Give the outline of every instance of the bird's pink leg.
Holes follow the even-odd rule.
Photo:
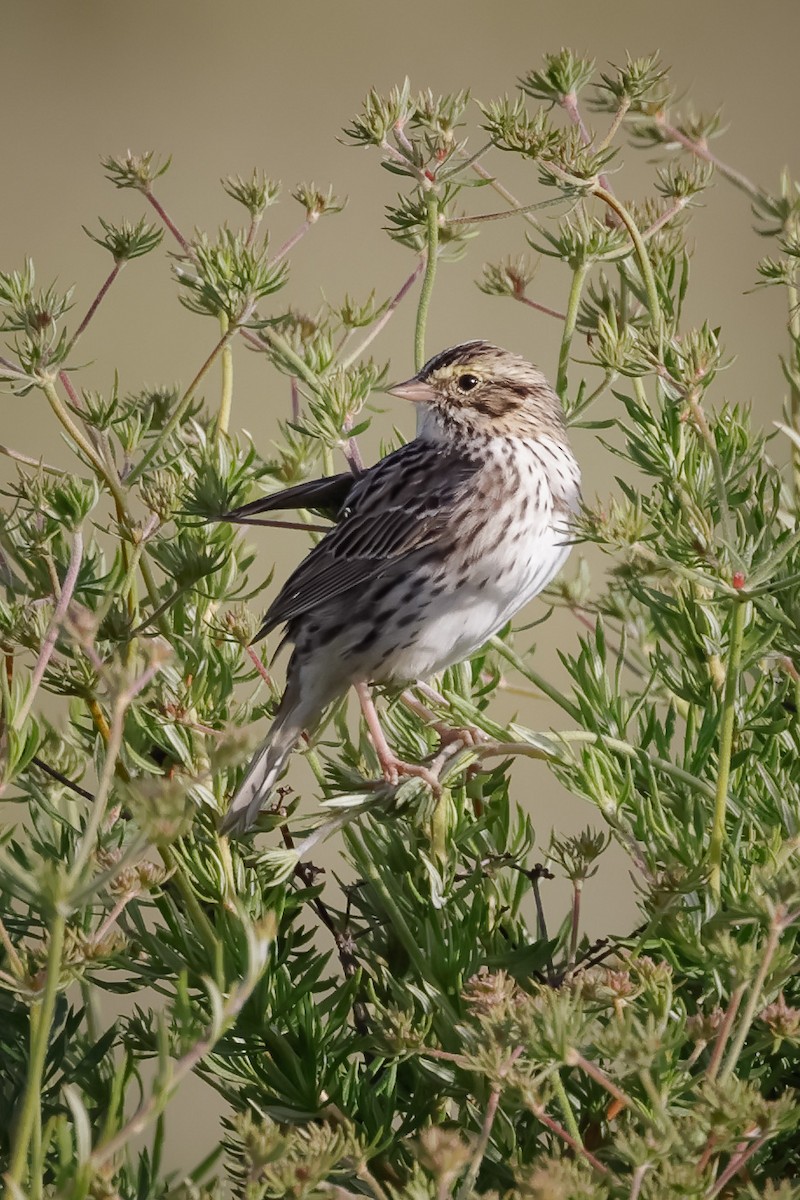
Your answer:
[[[396,783],[401,776],[414,776],[423,779],[433,791],[438,793],[441,789],[437,775],[424,765],[408,763],[398,758],[391,749],[385,737],[369,687],[365,682],[357,682],[354,686],[382,771],[387,782]]]

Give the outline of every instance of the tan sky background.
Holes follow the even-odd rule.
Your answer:
[[[99,166],[100,155],[153,149],[174,159],[158,195],[185,233],[239,217],[219,185],[219,177],[260,168],[284,183],[285,200],[267,214],[276,247],[294,231],[303,213],[287,195],[297,182],[312,179],[350,198],[344,214],[321,223],[294,253],[288,299],[312,312],[322,297],[392,295],[409,272],[414,258],[382,233],[384,206],[394,198],[396,179],[379,168],[376,154],[343,146],[337,140],[370,86],[386,89],[410,75],[412,87],[444,92],[468,87],[484,101],[514,89],[517,76],[539,65],[542,53],[566,45],[594,56],[600,65],[659,49],[678,89],[705,111],[723,104],[729,129],[714,147],[720,155],[766,187],[775,187],[781,167],[800,168],[796,91],[800,6],[796,0],[675,0],[669,6],[619,0],[540,4],[532,0],[434,0],[271,3],[254,0],[37,0],[1,0],[0,88],[3,175],[0,196],[0,269],[13,269],[31,255],[41,282],[76,283],[75,317],[82,313],[111,264],[80,227],[145,212],[142,197],[113,190]],[[719,180],[695,218],[696,258],[687,320],[722,325],[724,343],[736,361],[718,382],[715,397],[753,402],[765,424],[779,418],[784,390],[777,356],[783,345],[785,318],[777,291],[745,295],[755,282],[755,262],[768,248],[751,230],[747,199]],[[157,254],[129,265],[81,345],[87,365],[77,381],[107,391],[117,366],[124,391],[155,382],[189,381],[217,338],[215,327],[180,307],[166,258]],[[428,328],[429,352],[470,337],[483,336],[530,356],[554,377],[560,326],[507,300],[488,299],[473,285],[483,263],[526,249],[522,227],[510,221],[487,225],[463,261],[440,270]],[[286,388],[254,355],[236,348],[234,426],[248,428],[264,449],[288,403]],[[65,464],[67,455],[41,396],[1,397],[0,442]],[[545,842],[551,826],[574,831],[595,818],[583,802],[561,794],[543,770],[518,773],[518,790]],[[620,854],[592,887],[589,933],[627,927],[632,892]],[[216,1135],[216,1108],[198,1084],[178,1104],[169,1147],[176,1164],[198,1158],[182,1141],[190,1128],[195,1146]],[[374,350],[397,377],[412,373],[413,300],[400,311]],[[590,496],[609,492],[617,466],[587,432],[575,437]],[[496,153],[487,163],[528,202],[541,197],[534,172]],[[537,299],[558,309],[566,303],[567,272],[547,262],[530,289]],[[575,644],[575,625],[566,618],[545,626],[537,667],[556,672],[555,646]],[[625,150],[627,169],[614,180],[621,195],[634,197],[651,173],[646,156]],[[412,434],[412,417],[399,401],[387,401],[375,433],[390,435],[393,424]],[[302,542],[259,542],[284,568],[302,552]],[[466,197],[478,212],[497,207],[488,190]],[[547,726],[551,717],[545,707],[521,714],[526,723]],[[472,145],[480,145],[475,109]]]

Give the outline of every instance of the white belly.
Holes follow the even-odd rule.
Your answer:
[[[498,546],[496,552],[481,560],[472,577],[450,592],[446,592],[433,601],[426,613],[424,623],[416,629],[413,642],[399,653],[399,674],[406,679],[425,679],[472,655],[518,611],[551,581],[563,564],[569,553],[569,534],[564,524],[559,523],[513,546]]]

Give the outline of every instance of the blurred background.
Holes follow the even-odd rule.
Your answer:
[[[514,90],[517,76],[540,65],[542,53],[566,46],[596,57],[599,67],[659,49],[678,93],[704,112],[723,104],[727,131],[713,146],[721,157],[770,190],[776,188],[781,167],[800,170],[795,96],[800,7],[796,1],[675,0],[668,6],[574,0],[570,5],[529,0],[408,0],[402,5],[363,0],[295,4],[253,0],[139,0],[134,5],[97,0],[42,0],[24,5],[0,0],[5,23],[2,53],[3,175],[0,270],[12,270],[33,257],[40,283],[76,284],[73,329],[111,266],[108,254],[89,241],[80,227],[147,213],[139,194],[116,191],[104,178],[100,155],[153,150],[174,162],[158,186],[159,198],[184,234],[240,220],[240,209],[222,193],[219,178],[261,168],[284,185],[283,201],[266,215],[276,249],[301,225],[304,213],[289,193],[298,182],[311,181],[350,199],[343,214],[321,221],[292,254],[290,287],[278,299],[312,313],[324,298],[391,296],[411,271],[415,258],[383,233],[384,206],[394,199],[397,179],[380,169],[376,152],[351,148],[338,141],[371,85],[385,91],[408,75],[413,88],[445,92],[468,88],[483,101]],[[763,245],[752,231],[747,198],[718,178],[692,219],[696,250],[687,322],[720,325],[732,364],[716,385],[715,397],[753,403],[765,426],[779,419],[785,391],[779,361],[786,321],[781,294],[752,290]],[[108,391],[118,368],[122,390],[191,379],[219,336],[216,324],[189,314],[180,304],[164,250],[129,265],[81,343],[86,365],[73,379],[82,386]],[[463,260],[440,269],[428,325],[428,352],[480,335],[529,356],[554,378],[561,325],[508,299],[488,298],[474,286],[484,263],[526,251],[523,223],[509,220],[484,226]],[[289,401],[287,385],[239,343],[235,348],[234,429],[249,429],[264,454]],[[22,400],[3,395],[0,443],[63,465],[70,461],[44,399],[35,393]],[[552,826],[570,833],[597,819],[582,800],[562,794],[545,770],[518,769],[515,782],[545,846]],[[628,929],[635,920],[632,885],[612,852],[588,895],[589,935]],[[181,1163],[180,1140],[188,1134],[196,1147],[218,1120],[214,1099],[198,1082],[182,1091],[170,1129],[171,1155]],[[414,298],[410,296],[373,348],[395,379],[413,373]],[[590,500],[611,490],[616,465],[589,431],[574,436]],[[572,646],[579,630],[573,618],[561,613],[538,632],[537,670],[558,673],[556,646]],[[395,426],[411,437],[414,417],[399,401],[383,400],[364,450],[369,461]],[[534,171],[495,152],[485,162],[525,203],[541,198]],[[647,155],[626,150],[613,184],[623,198],[635,198],[653,175]],[[528,291],[543,304],[563,309],[569,281],[565,269],[547,260]],[[280,577],[303,551],[304,536],[274,531],[257,539]],[[493,211],[498,197],[485,188],[466,195],[472,212]],[[526,702],[520,718],[533,727],[549,727],[549,709]],[[481,144],[476,107],[470,130],[474,149]],[[15,468],[0,458],[0,483]],[[212,377],[206,393],[216,403],[218,380]]]

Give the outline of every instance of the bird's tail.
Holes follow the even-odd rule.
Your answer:
[[[255,822],[260,811],[265,805],[275,784],[281,775],[296,743],[309,723],[310,714],[302,710],[300,705],[294,702],[295,697],[290,694],[295,689],[288,687],[267,738],[255,754],[220,826],[221,834],[237,836],[247,831]]]

